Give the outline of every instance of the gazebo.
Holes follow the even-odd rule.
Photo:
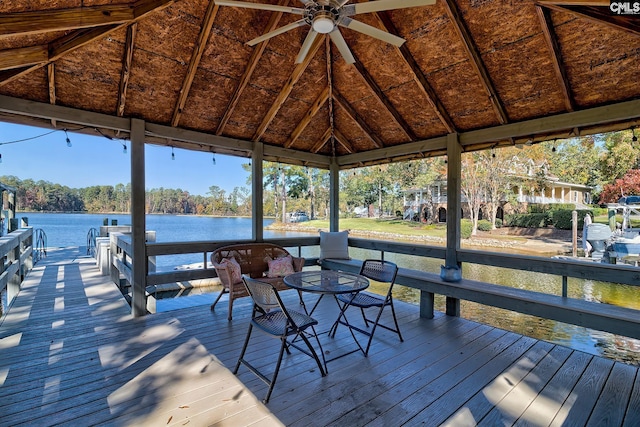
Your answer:
[[[274,7],[247,8],[247,4],[198,0],[141,0],[130,2],[24,0],[0,4],[0,121],[131,139],[133,239],[133,282],[143,284],[146,276],[144,148],[146,143],[252,158],[254,241],[262,241],[262,160],[330,169],[331,175],[331,230],[338,230],[338,172],[343,169],[441,155],[448,155],[448,231],[446,263],[460,263],[459,241],[460,153],[631,128],[640,124],[640,26],[631,3],[594,0],[548,0],[509,2],[473,0],[438,0],[434,3],[380,0],[380,7],[370,6],[352,17],[361,25],[351,24],[341,2],[281,1]],[[331,28],[314,25],[318,12],[330,15]],[[134,314],[143,314],[144,307],[136,306],[134,293]],[[314,38],[307,37],[312,28],[321,32]]]

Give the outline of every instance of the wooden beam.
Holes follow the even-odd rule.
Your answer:
[[[42,33],[54,31],[63,31],[107,25],[124,23],[134,19],[134,9],[132,4],[87,6],[67,9],[54,9],[0,14],[0,38],[7,36]]]
[[[624,31],[636,36],[640,36],[640,21],[634,16],[613,15],[609,9],[607,3],[607,8],[599,7],[588,7],[584,5],[580,6],[570,5],[560,5],[555,2],[539,1],[538,3],[541,5],[559,12],[568,13],[597,24],[605,25],[618,30]]]
[[[354,153],[355,150],[353,148],[346,137],[338,130],[336,129],[333,136],[336,141],[349,153]]]
[[[566,6],[595,6],[610,7],[610,0],[539,0],[535,3],[545,6],[549,5]]]
[[[49,63],[47,69],[48,84],[49,92],[49,103],[55,106],[56,102],[55,79],[55,63]],[[56,123],[57,123],[55,119],[51,119],[51,123],[54,128],[57,128]]]
[[[536,11],[539,17],[541,26],[546,43],[552,55],[552,61],[557,81],[560,86],[567,111],[575,111],[575,103],[570,91],[570,85],[562,59],[559,46],[551,18],[549,10],[537,5],[536,6]]]
[[[185,78],[183,80],[176,106],[174,110],[171,122],[171,126],[178,126],[182,112],[186,103],[189,93],[203,54],[206,48],[213,24],[217,14],[219,6],[212,1],[210,1],[206,12],[198,38],[194,47]]]
[[[320,94],[313,102],[311,106],[304,116],[300,121],[284,145],[285,148],[290,148],[301,134],[316,114],[329,98],[329,88],[327,85]]]
[[[253,50],[250,58],[243,74],[228,104],[224,114],[216,130],[216,135],[221,135],[223,131],[238,103],[241,95],[248,83],[255,69],[269,42],[269,38],[263,42],[258,44]],[[282,12],[276,12],[271,14],[270,19],[264,31],[264,34],[273,31],[276,27],[283,14]],[[289,0],[280,0],[279,5],[284,6],[288,4]]]
[[[317,153],[318,151],[324,147],[331,137],[332,135],[332,131],[331,127],[328,127],[326,131],[324,132],[322,136],[311,149],[310,151],[313,153]]]
[[[127,28],[127,32],[124,49],[118,96],[116,114],[121,117],[124,115],[125,106],[127,89],[130,76],[133,53],[137,29],[137,23],[134,23]]]
[[[341,107],[358,126],[363,133],[371,140],[376,148],[380,148],[384,147],[384,143],[371,129],[364,120],[347,101],[338,91],[334,89],[333,95],[333,99],[336,104]]]
[[[257,130],[253,138],[254,141],[258,141],[263,135],[269,125],[275,117],[287,98],[315,55],[317,51],[324,41],[324,37],[317,36],[315,39],[309,51],[302,62],[297,64],[291,75],[285,83]]]
[[[0,70],[9,70],[42,63],[48,60],[49,55],[48,46],[44,45],[39,46],[34,46],[10,49],[0,51]]]
[[[397,49],[413,73],[413,78],[419,89],[445,128],[447,132],[455,132],[456,128],[451,118],[424,74],[415,60],[413,56],[405,43]],[[395,26],[389,16],[388,12],[380,12],[377,15],[385,30],[392,34],[400,36]]]
[[[56,60],[62,56],[95,40],[101,38],[114,31],[132,23],[132,21],[128,21],[127,23],[123,24],[106,25],[94,28],[76,30],[42,47],[49,51],[48,58],[39,63],[27,67],[21,68],[19,72],[0,74],[0,86],[6,84],[42,67],[48,63]],[[168,6],[177,0],[140,0],[134,4],[133,16],[136,22],[151,13]]]
[[[465,23],[457,6],[453,0],[445,0],[444,3],[450,18],[452,20],[455,29],[461,39],[466,50],[471,59],[471,62],[477,74],[479,75],[484,88],[488,95],[491,104],[500,123],[503,124],[510,122],[508,116],[486,68],[472,36]]]

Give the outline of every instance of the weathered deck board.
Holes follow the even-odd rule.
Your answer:
[[[25,281],[24,287],[0,326],[0,425],[184,425],[287,425],[291,426],[484,425],[637,425],[639,420],[640,382],[638,368],[466,320],[438,314],[435,319],[420,319],[418,307],[396,301],[404,342],[392,333],[379,328],[367,358],[358,352],[328,363],[329,374],[322,378],[312,360],[296,351],[286,356],[269,405],[260,403],[267,387],[243,366],[236,377],[232,373],[247,330],[250,302],[247,298],[236,301],[233,322],[227,322],[224,304],[214,313],[205,305],[172,309],[142,318],[132,319],[129,307],[107,276],[100,276],[92,260],[63,250],[37,265]],[[270,373],[276,358],[277,341],[255,331],[246,357]],[[320,335],[324,353],[329,358],[355,347],[350,333],[342,326],[334,339]],[[325,297],[314,316],[320,321],[319,330],[326,330],[338,314],[335,302]],[[281,292],[292,309],[299,308],[296,292]]]

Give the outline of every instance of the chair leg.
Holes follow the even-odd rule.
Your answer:
[[[229,293],[228,312],[228,321],[231,321],[232,319],[232,311],[233,303],[234,297],[233,299],[233,294],[230,290]]]
[[[212,311],[214,310],[216,305],[221,298],[223,294],[230,292],[225,288],[223,286],[223,288],[212,305],[211,304],[210,308]]]
[[[236,365],[233,371],[234,376],[238,371],[241,364],[244,359],[244,356],[246,352],[252,331],[253,325],[250,323],[245,341]]]
[[[315,350],[308,339],[304,334],[304,332],[303,332],[299,334],[309,349],[311,354],[315,360],[321,373],[321,376],[326,376],[326,373]],[[322,351],[322,348],[319,341],[316,334],[315,334],[316,338],[316,342],[317,341],[321,351]],[[325,365],[326,367],[326,362]]]
[[[279,353],[278,360],[274,371],[273,376],[269,384],[269,388],[265,397],[263,400],[263,403],[267,404],[269,400],[277,379],[283,356],[285,349],[287,346],[286,341],[286,337],[281,337],[281,347]]]
[[[396,331],[398,335],[401,342],[403,342],[404,341],[400,331],[394,308],[393,301],[391,301],[390,306],[391,306],[392,314],[394,320]]]

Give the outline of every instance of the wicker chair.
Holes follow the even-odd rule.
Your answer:
[[[241,279],[234,283],[230,269],[223,263],[223,259],[235,258],[241,269],[241,274],[273,284],[279,290],[290,289],[283,283],[283,277],[265,277],[269,269],[268,258],[275,259],[292,255],[287,250],[280,246],[268,243],[249,243],[225,246],[217,249],[211,255],[211,261],[223,286],[222,290],[211,306],[212,311],[224,293],[229,293],[228,320],[232,321],[232,313],[233,301],[237,298],[248,296],[246,288]],[[292,265],[295,272],[301,271],[305,262],[304,258],[292,257]]]
[[[314,336],[321,354],[323,354],[321,345],[313,328],[318,322],[307,314],[286,309],[276,289],[272,284],[249,278],[245,275],[243,279],[247,292],[252,298],[254,302],[252,317],[243,347],[233,373],[237,374],[239,367],[243,364],[269,386],[268,390],[263,402],[268,403],[277,378],[285,349],[288,355],[291,347],[295,348],[310,357],[314,359],[323,378],[326,374],[316,351],[308,339],[306,329],[312,328],[313,333],[308,335]],[[264,333],[280,339],[281,343],[275,369],[270,379],[248,361],[244,358],[254,326]],[[299,346],[295,342],[298,337],[304,342],[305,347]],[[264,357],[263,352],[258,352],[255,357],[259,360]]]
[[[376,328],[380,327],[396,333],[402,343],[403,339],[398,324],[393,303],[392,292],[398,269],[397,265],[389,261],[369,259],[364,261],[359,274],[378,282],[388,283],[388,289],[385,298],[366,292],[362,292],[355,294],[341,294],[336,297],[342,303],[341,314],[335,322],[330,330],[330,334],[334,337],[339,324],[344,325],[369,337],[365,350],[358,342],[358,345],[366,357],[368,353]],[[349,307],[355,307],[360,308],[362,317],[367,328],[372,324],[371,330],[365,330],[349,323],[346,316],[346,312]],[[390,306],[391,312],[395,326],[393,327],[379,323],[384,308]],[[364,310],[369,308],[377,308],[377,315],[375,320],[368,318]]]

